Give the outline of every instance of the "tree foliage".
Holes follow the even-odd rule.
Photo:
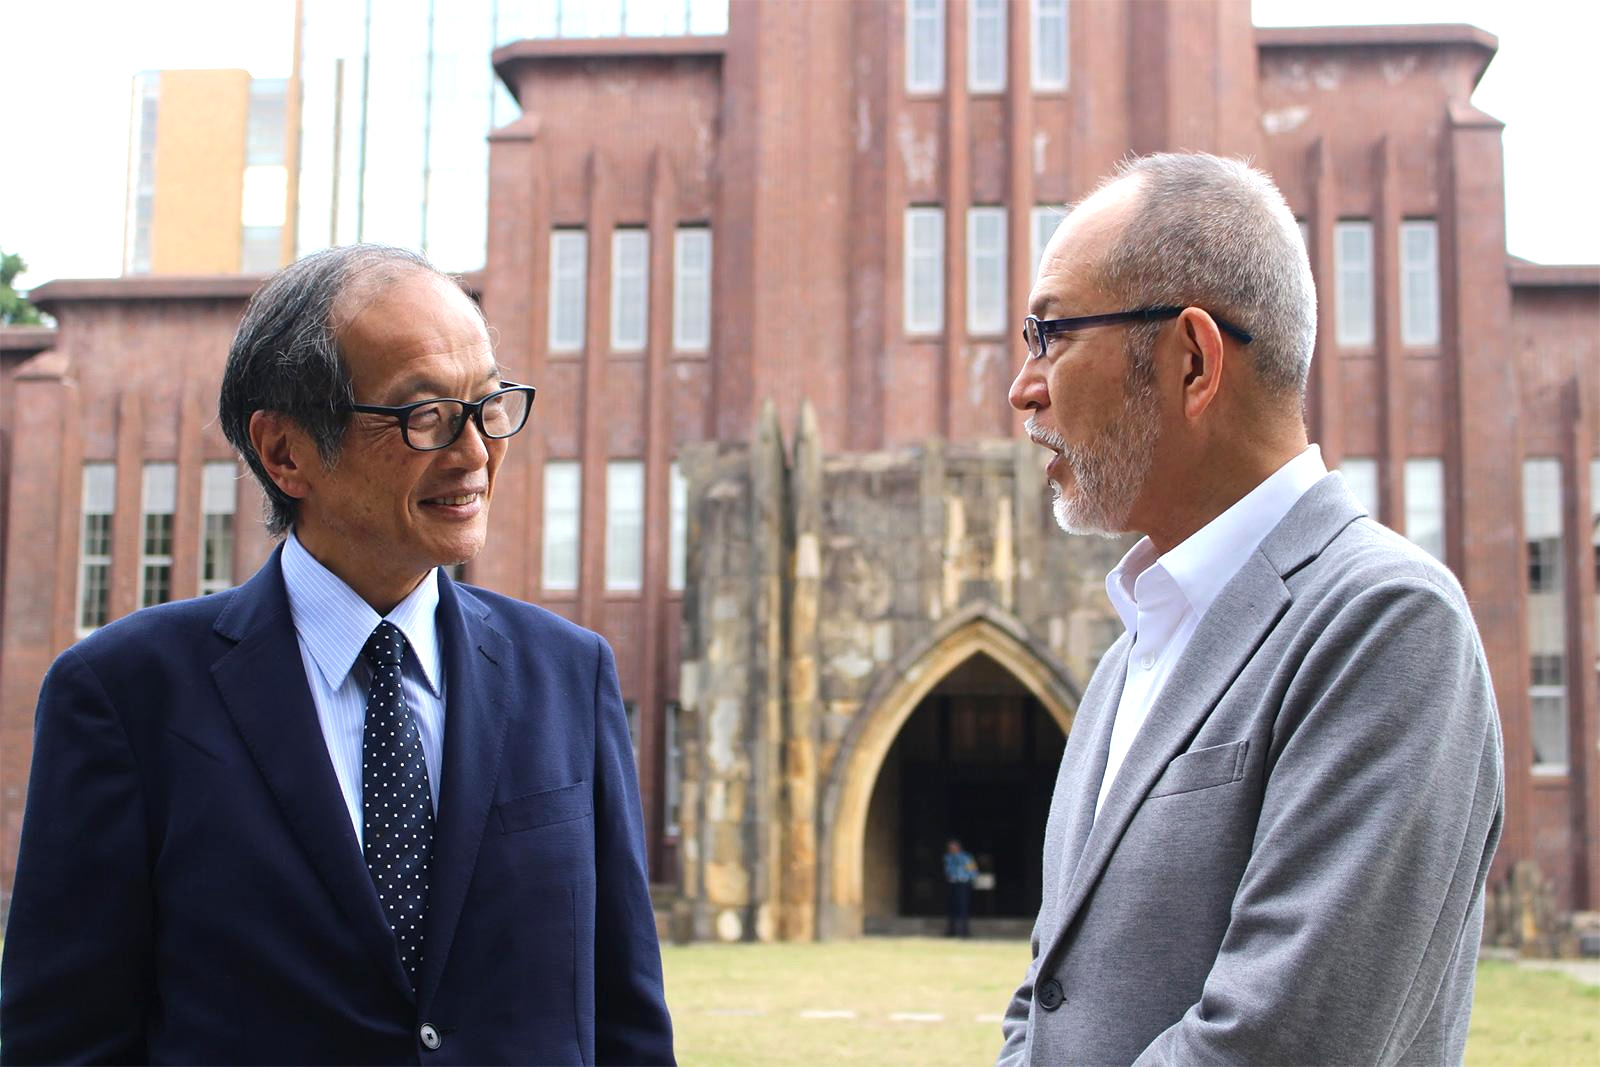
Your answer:
[[[6,253],[0,249],[0,325],[37,325],[41,323],[40,312],[15,290],[13,283],[15,278],[26,270],[26,265],[20,255]]]

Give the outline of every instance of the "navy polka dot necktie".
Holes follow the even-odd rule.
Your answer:
[[[380,622],[362,649],[362,655],[373,671],[364,720],[362,790],[364,855],[406,969],[414,987],[423,948],[423,932],[428,890],[428,871],[433,831],[433,809],[420,733],[406,703],[401,684],[401,666],[406,646],[405,636],[388,620]]]

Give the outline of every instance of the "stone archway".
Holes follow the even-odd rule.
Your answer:
[[[1065,734],[1070,731],[1079,695],[1070,682],[1035,649],[1019,622],[995,608],[979,606],[950,619],[925,642],[886,670],[869,692],[862,711],[843,743],[823,796],[824,843],[821,852],[825,868],[819,881],[821,937],[856,936],[863,930],[864,849],[869,807],[882,765],[907,719],[940,681],[974,655],[985,655],[1013,675],[1035,698]]]

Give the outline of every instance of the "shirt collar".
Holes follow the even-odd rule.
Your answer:
[[[295,627],[331,690],[339,688],[350,673],[368,638],[381,620],[374,609],[306,550],[290,529],[281,557],[281,567]],[[439,595],[436,569],[431,569],[414,590],[384,617],[402,631],[429,690],[439,697],[439,646],[436,617]]]
[[[1155,565],[1171,578],[1197,616],[1203,616],[1219,594],[1270,531],[1278,525],[1308,489],[1327,474],[1318,445],[1311,444],[1220,515],[1159,558],[1148,537],[1141,538],[1107,576],[1106,586],[1109,599],[1128,630],[1135,633],[1141,606],[1135,591],[1144,592],[1137,580]]]

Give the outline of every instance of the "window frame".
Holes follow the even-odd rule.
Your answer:
[[[945,22],[947,13],[945,0],[905,0],[905,90],[908,95],[929,95],[943,92],[946,84],[945,58],[946,40]],[[931,30],[932,40],[928,42],[929,56],[919,58],[917,31],[920,19]]]
[[[1334,227],[1335,321],[1335,341],[1341,348],[1366,349],[1375,345],[1377,313],[1374,234],[1372,220],[1364,218],[1347,218],[1338,220]],[[1346,235],[1364,234],[1365,245],[1364,262],[1356,262],[1346,257]],[[1362,309],[1353,303],[1358,297],[1365,302],[1363,322],[1357,324],[1346,320]],[[1361,282],[1359,288],[1352,283],[1357,280]],[[1359,325],[1360,329],[1346,329]]]
[[[583,228],[562,227],[551,230],[549,269],[549,286],[547,336],[548,351],[552,353],[577,353],[584,350],[586,343],[588,245],[586,232]],[[565,299],[573,303],[575,335],[558,333],[567,324],[561,311]],[[578,263],[563,267],[561,249],[564,242],[576,242]],[[563,292],[563,285],[574,286],[574,292]]]
[[[541,557],[540,586],[544,592],[574,592],[581,585],[583,560],[582,528],[583,478],[582,462],[575,459],[551,459],[546,461],[543,474],[541,524]],[[571,577],[552,582],[554,552],[562,550],[551,537],[557,524],[552,522],[552,515],[561,515],[563,528],[570,524]],[[563,486],[566,494],[557,500],[553,486],[559,480],[551,476],[558,472],[564,480],[570,472],[570,484]],[[560,509],[551,507],[553,503],[560,503]]]
[[[1003,205],[973,205],[967,211],[967,292],[966,307],[967,331],[970,336],[994,337],[1003,336],[1006,331],[1007,299],[1007,211]],[[986,224],[991,227],[996,240],[986,249],[979,249],[978,232]],[[978,295],[986,284],[992,290],[993,306],[980,308]],[[988,271],[984,270],[984,259],[989,260]]]
[[[610,308],[610,347],[613,352],[637,353],[645,351],[649,337],[649,234],[646,228],[629,226],[613,229],[612,237]],[[637,335],[625,334],[624,325],[637,327]]]
[[[1401,341],[1403,346],[1411,348],[1435,348],[1441,343],[1441,322],[1439,260],[1439,236],[1437,222],[1432,217],[1403,220],[1398,229],[1399,292]],[[1429,237],[1428,254],[1420,260],[1415,260],[1408,254],[1411,234],[1427,233]],[[1419,307],[1415,301],[1413,282],[1419,285],[1432,305]],[[1427,314],[1428,321],[1424,330],[1416,332],[1413,318]]]
[[[1032,0],[1030,7],[1030,85],[1035,92],[1065,92],[1069,86],[1071,70],[1070,28],[1071,24],[1069,0]],[[1051,72],[1047,78],[1041,71],[1045,58],[1042,53],[1046,23],[1059,18],[1060,23],[1061,65],[1059,75]],[[1055,9],[1047,13],[1046,8]]]
[[[1008,77],[1007,0],[968,0],[967,68],[968,90],[970,94],[997,94],[1006,91]],[[985,56],[980,54],[982,43],[979,23],[985,19],[994,23],[994,55]],[[989,77],[980,77],[980,68],[989,63],[995,68]]]
[[[645,499],[647,480],[646,464],[641,458],[608,459],[606,467],[605,545],[604,588],[609,593],[633,593],[641,591],[644,583],[645,555]],[[621,571],[619,547],[627,547],[632,568],[626,572]],[[619,505],[625,501],[631,505],[631,510],[623,510]],[[635,478],[637,491],[623,492],[635,488],[628,483]],[[623,538],[630,538],[631,544],[623,546]]]
[[[904,213],[903,304],[903,325],[905,334],[915,337],[935,336],[943,332],[945,321],[945,211],[941,205],[924,205],[907,206]],[[931,294],[916,293],[918,262],[925,262],[931,271],[933,284]],[[926,221],[937,236],[937,242],[923,249],[917,245],[918,221]]]

